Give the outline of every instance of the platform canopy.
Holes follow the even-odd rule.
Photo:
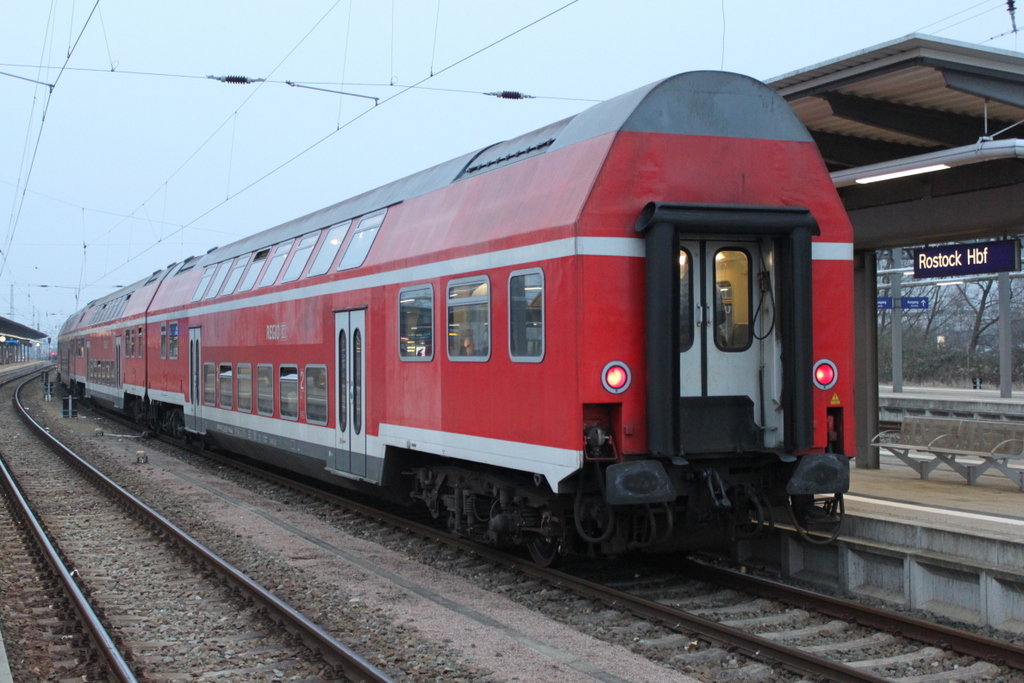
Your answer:
[[[916,34],[784,75],[767,82],[790,103],[817,143],[853,223],[856,250],[916,245],[1024,232],[1024,138],[1024,104],[1024,55]],[[919,173],[863,184],[865,180],[915,171]]]
[[[18,340],[24,343],[46,339],[48,335],[47,334],[0,316],[0,335],[5,338],[4,343],[9,340]]]

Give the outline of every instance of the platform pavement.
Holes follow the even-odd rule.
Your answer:
[[[883,451],[880,469],[851,468],[851,489],[845,497],[846,513],[931,527],[989,538],[1024,543],[1024,495],[1014,483],[998,472],[983,474],[976,485],[968,485],[963,477],[942,465],[932,472],[927,480],[922,480],[915,471]]]
[[[920,479],[916,472],[883,449],[881,453],[881,468],[876,470],[853,468],[850,493],[846,498],[847,511],[882,518],[890,518],[992,538],[1024,542],[1024,496],[1013,482],[994,469],[984,474],[976,485],[970,487],[964,478],[942,464],[925,480]],[[957,413],[977,412],[990,419],[1002,413],[1003,419],[1024,419],[1024,390],[1015,391],[1010,398],[1002,398],[998,389],[981,389],[905,386],[902,392],[893,392],[891,385],[879,385],[879,405],[884,416],[884,405],[928,406],[929,411]],[[862,500],[869,497],[887,499],[893,503]],[[921,510],[901,507],[892,503],[925,507]],[[1011,463],[1011,467],[1024,467],[1024,463]],[[984,518],[971,517],[972,512]]]

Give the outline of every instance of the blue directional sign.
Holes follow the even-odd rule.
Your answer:
[[[1020,244],[1017,239],[991,242],[954,245],[914,250],[914,278],[925,278],[957,276],[1020,271]]]
[[[877,297],[877,310],[885,310],[892,309],[894,306],[893,297]]]
[[[929,305],[929,298],[925,296],[921,296],[919,297],[901,297],[901,308],[905,310],[915,310],[913,309],[922,310],[927,309]]]

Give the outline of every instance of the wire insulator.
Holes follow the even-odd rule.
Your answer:
[[[220,81],[220,82],[236,84],[250,84],[258,82],[262,82],[266,79],[258,78],[254,79],[249,77],[232,75],[226,76],[218,76],[208,75],[207,78]]]
[[[502,99],[517,100],[534,98],[534,96],[529,95],[516,91],[506,91],[484,93],[485,95],[492,96]]]

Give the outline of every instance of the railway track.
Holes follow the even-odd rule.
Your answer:
[[[362,517],[457,550],[418,553],[471,578],[490,576],[489,588],[581,627],[597,631],[675,669],[709,680],[769,680],[900,681],[907,683],[947,683],[979,680],[1024,681],[1024,648],[895,614],[692,563],[668,569],[659,564],[634,576],[588,576],[592,565],[566,567],[574,573],[542,569],[527,561],[450,537],[432,528],[215,454],[205,454],[216,461],[345,510],[346,518]],[[574,615],[558,615],[558,605],[570,605]],[[391,539],[394,544],[409,546],[409,539]]]
[[[46,681],[51,676],[102,676],[126,682],[142,678],[164,680],[193,680],[204,677],[230,681],[392,681],[387,675],[238,570],[223,561],[54,439],[28,415],[15,393],[14,402],[26,425],[6,419],[2,451],[9,516],[2,523],[5,554],[18,558],[5,573],[5,599],[24,606],[12,615],[22,623],[14,628],[57,647],[61,654],[48,660],[37,656],[24,673]],[[28,529],[51,571],[46,572],[26,536]]]

